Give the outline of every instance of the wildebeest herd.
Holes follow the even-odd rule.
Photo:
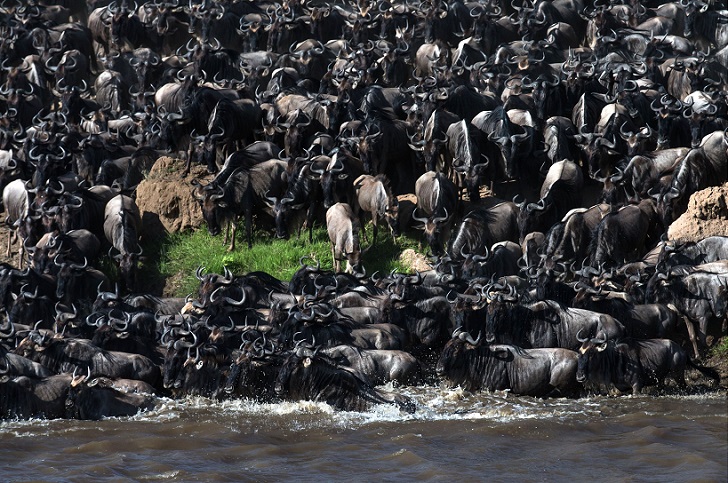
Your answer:
[[[375,387],[383,383],[432,384],[441,379],[469,390],[507,390],[520,395],[577,397],[588,392],[638,392],[671,376],[680,388],[688,365],[717,381],[717,372],[696,363],[712,339],[725,334],[728,303],[728,238],[714,236],[695,243],[669,243],[664,235],[697,190],[727,182],[728,12],[709,1],[564,0],[258,1],[34,1],[6,1],[0,7],[0,183],[7,226],[20,241],[17,264],[0,266],[0,411],[3,417],[83,418],[129,415],[154,406],[156,395],[324,401],[340,409],[362,410],[381,402],[415,410],[409,398]],[[306,260],[288,283],[264,273],[198,273],[199,293],[180,300],[136,293],[142,221],[135,199],[135,187],[162,154],[205,165],[215,179],[190,185],[212,235],[225,231],[232,251],[241,222],[250,247],[253,224],[283,239],[319,224],[327,227],[336,271]],[[435,269],[414,274],[366,274],[361,238],[371,247],[380,238],[379,225],[396,238],[401,230],[419,228]],[[414,193],[418,201],[410,219],[401,219],[397,194]],[[106,260],[119,268],[116,285],[98,268]],[[592,202],[584,193],[595,189],[602,194]],[[362,232],[371,219],[371,236]]]

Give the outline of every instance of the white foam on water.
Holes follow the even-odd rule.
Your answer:
[[[177,470],[168,471],[163,473],[158,474],[144,475],[138,478],[139,480],[144,481],[148,480],[155,481],[160,480],[175,479],[181,475],[181,471]]]
[[[269,403],[261,403],[247,399],[240,399],[219,401],[203,397],[189,397],[181,399],[157,398],[155,409],[127,418],[109,418],[116,421],[129,420],[157,424],[193,420],[203,422],[207,420],[214,421],[222,414],[232,420],[249,417],[266,421],[274,420],[274,424],[294,430],[322,427],[353,428],[382,422],[393,423],[413,421],[476,420],[504,423],[521,420],[570,420],[576,417],[619,418],[624,411],[618,409],[626,404],[648,415],[660,414],[652,404],[656,403],[653,396],[622,397],[592,396],[579,399],[542,399],[514,396],[505,391],[472,393],[459,387],[396,387],[389,384],[378,389],[407,396],[415,403],[416,409],[412,414],[404,412],[392,404],[374,405],[366,412],[340,411],[323,402],[305,401]],[[32,419],[0,421],[0,433],[26,438],[43,436],[84,429],[77,421]],[[706,393],[686,395],[663,395],[661,399],[702,402],[726,399],[725,390]],[[103,423],[96,427],[102,431]]]

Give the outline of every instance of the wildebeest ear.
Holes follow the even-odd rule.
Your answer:
[[[492,350],[492,354],[494,358],[502,360],[509,360],[513,357],[509,349],[502,347]]]
[[[105,377],[97,377],[86,384],[90,387],[99,386],[97,387],[104,388],[109,388],[113,387],[113,382],[109,379]]]
[[[311,365],[312,361],[310,357],[305,357],[303,361],[303,365],[304,367],[308,367]]]
[[[597,347],[596,346],[598,352],[600,352],[604,351],[607,347],[607,342],[603,342],[605,343],[598,344]]]
[[[227,202],[219,202],[218,205],[221,208],[227,208],[228,206]]]
[[[0,384],[4,384],[10,381],[11,378],[9,376],[5,375],[0,377]]]

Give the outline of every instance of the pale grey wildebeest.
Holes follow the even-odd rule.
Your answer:
[[[346,259],[346,273],[360,272],[361,267],[360,263],[361,253],[359,238],[360,224],[351,207],[345,203],[336,203],[327,210],[326,217],[327,229],[330,241],[334,267],[335,272],[341,272],[341,261]]]
[[[378,225],[381,220],[385,220],[394,239],[399,235],[399,205],[397,197],[393,194],[389,180],[385,175],[370,176],[372,175],[361,175],[355,180],[354,185],[356,190],[359,208],[358,216],[362,232],[366,239],[364,214],[367,213],[371,216],[373,227],[373,233],[372,246],[376,244],[378,232]]]

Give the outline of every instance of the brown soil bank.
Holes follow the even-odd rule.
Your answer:
[[[721,186],[708,188],[697,192],[690,197],[687,211],[671,224],[668,231],[669,240],[684,241],[696,241],[711,236],[728,236],[728,183]]]
[[[206,183],[212,176],[201,166],[192,166],[191,171],[187,176],[183,176],[185,165],[184,161],[168,157],[161,157],[155,163],[146,179],[138,185],[136,201],[141,213],[146,237],[156,237],[164,234],[196,229],[204,224],[199,204],[192,195],[193,187],[191,183],[195,179],[200,179]]]

